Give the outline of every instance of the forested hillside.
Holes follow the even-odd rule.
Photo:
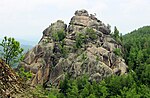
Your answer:
[[[53,23],[43,31],[43,35],[41,39],[36,46],[35,46],[26,53],[24,55],[22,47],[19,42],[12,38],[3,37],[5,38],[0,44],[2,51],[0,51],[0,58],[2,58],[1,62],[0,71],[0,98],[4,96],[5,97],[22,98],[150,98],[150,26],[145,26],[129,33],[125,35],[119,34],[119,31],[116,26],[111,34],[110,25],[106,25],[100,20],[95,17],[95,15],[90,14],[85,10],[77,10],[74,16],[72,17],[68,27],[61,19]],[[19,89],[14,92],[12,91],[16,89],[8,89],[11,85],[7,84],[12,79],[6,79],[5,76],[9,77],[13,74],[3,74],[10,70],[10,73],[14,64],[18,65],[14,73],[14,77],[18,77],[20,80],[15,80],[15,83],[11,83],[14,85],[19,81],[20,84]],[[6,69],[5,65],[9,66]],[[26,45],[25,48],[29,48]],[[22,91],[19,93],[17,92]]]
[[[130,70],[132,70],[136,72],[138,79],[140,82],[149,86],[150,86],[150,26],[146,26],[144,27],[137,29],[139,30],[134,30],[134,31],[130,33],[125,35],[123,38],[124,50],[125,48],[124,53],[124,57],[128,66],[129,66]]]
[[[133,65],[132,61],[136,59],[136,63],[137,65],[143,63],[150,63],[150,56],[149,58],[150,50],[150,26],[146,26],[142,28],[140,28],[137,30],[135,30],[128,34],[124,35],[123,40],[123,42],[125,50],[125,58],[127,62],[128,65],[130,65],[130,67],[136,69],[134,68],[138,66],[133,66]],[[136,56],[137,58],[134,57]]]

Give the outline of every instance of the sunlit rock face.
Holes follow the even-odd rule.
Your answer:
[[[59,84],[60,80],[64,79],[65,75],[68,74],[73,78],[75,78],[79,76],[85,75],[85,74],[89,76],[89,80],[93,80],[100,81],[105,77],[115,74],[121,75],[126,73],[128,68],[124,61],[125,60],[121,57],[117,56],[113,51],[117,48],[121,48],[121,45],[118,43],[111,37],[110,32],[110,27],[108,24],[107,26],[101,21],[97,19],[95,15],[90,14],[85,10],[78,10],[75,12],[75,16],[71,18],[68,28],[67,25],[61,20],[56,21],[58,22],[53,23],[47,28],[43,31],[43,35],[38,45],[37,45],[32,49],[27,52],[24,59],[20,64],[20,66],[24,66],[26,70],[33,72],[33,76],[31,80],[31,85],[41,84],[45,85],[52,84],[56,85]],[[62,33],[66,36],[62,36],[62,34],[58,35],[56,33],[60,32],[64,32]]]

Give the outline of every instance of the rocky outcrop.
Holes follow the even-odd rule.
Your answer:
[[[26,53],[24,60],[20,64],[20,65],[25,67],[26,70],[29,70],[33,72],[33,77],[30,83],[34,85],[38,84],[42,84],[46,86],[50,84],[57,85],[58,85],[60,80],[64,78],[66,74],[68,74],[73,78],[84,75],[85,74],[89,76],[89,80],[94,80],[99,81],[103,79],[105,77],[109,76],[113,74],[121,75],[126,73],[128,68],[124,61],[125,60],[121,57],[120,57],[114,53],[115,49],[120,48],[121,48],[121,45],[119,44],[111,37],[110,32],[110,27],[108,24],[107,26],[95,17],[94,15],[90,14],[85,10],[79,10],[75,12],[75,16],[72,17],[68,27],[67,26],[63,21],[59,20],[57,22],[53,23],[47,28],[43,31],[43,36],[39,42],[39,44],[32,49]]]
[[[110,28],[111,27],[107,26],[95,17],[95,16],[91,14],[89,15],[87,11],[85,10],[80,10],[75,12],[75,16],[72,17],[70,22],[69,29],[68,27],[69,32],[78,31],[82,31],[85,27],[89,27],[98,30],[96,31],[100,31],[105,34],[110,34]]]
[[[18,77],[18,75],[16,75],[16,73],[10,68],[12,67],[9,67],[1,58],[0,60],[0,98],[10,98],[12,97],[12,93],[13,94],[19,93],[23,91],[23,86],[21,81]]]

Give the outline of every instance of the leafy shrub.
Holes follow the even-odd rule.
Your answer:
[[[48,96],[48,98],[58,98],[56,96],[51,93],[49,93]]]
[[[26,81],[30,79],[31,79],[32,75],[33,74],[29,71],[30,72],[25,71],[24,67],[20,67],[18,73],[18,74],[22,79]]]
[[[58,45],[59,48],[63,57],[66,57],[68,53],[68,52],[65,46],[64,45],[64,40],[62,40]]]
[[[87,38],[85,34],[78,32],[76,36],[76,40],[75,38],[76,42],[76,48],[81,48],[82,44],[85,43],[86,39]]]
[[[120,48],[116,48],[114,51],[115,55],[120,56],[121,56],[122,53]]]
[[[123,36],[122,38],[122,33],[119,33],[119,31],[115,25],[114,29],[114,33],[113,31],[111,35],[116,41],[117,42],[120,44],[122,44]]]
[[[65,38],[66,34],[64,31],[65,30],[60,30],[57,32],[52,33],[52,36],[55,41],[61,41]]]
[[[87,28],[86,31],[86,32],[90,39],[94,40],[97,39],[97,35],[95,31],[91,28]]]

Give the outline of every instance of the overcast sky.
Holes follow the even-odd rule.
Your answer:
[[[85,9],[90,13],[92,14],[96,13],[96,17],[102,21],[106,24],[110,24],[112,29],[115,26],[124,34],[129,32],[133,30],[146,25],[150,25],[150,0],[0,0],[0,39],[4,36],[8,36],[26,40],[33,41],[39,41],[39,40],[42,36],[42,31],[52,23],[59,19],[63,20],[68,24],[71,18],[76,10]]]

